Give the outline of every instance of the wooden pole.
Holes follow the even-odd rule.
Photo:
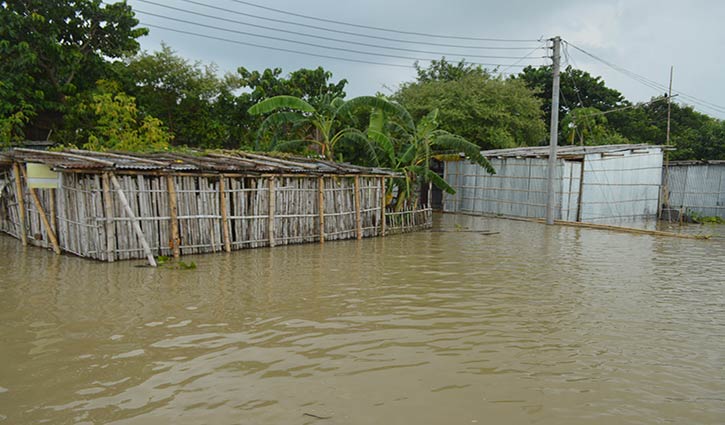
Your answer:
[[[222,174],[219,181],[220,201],[220,205],[222,225],[224,245],[226,252],[231,252],[231,245],[229,227],[227,211],[227,200],[225,188],[225,179],[226,177]]]
[[[45,212],[34,188],[28,186],[29,192],[36,208],[39,214],[44,227],[53,247],[53,251],[58,255],[62,254],[59,246],[58,241]],[[28,181],[27,175],[24,167],[17,167],[21,170],[22,175],[26,182]]]
[[[325,225],[324,198],[324,177],[320,176],[318,179],[318,202],[319,224],[319,235],[320,243],[324,244],[325,240],[325,236],[324,229]]]
[[[387,199],[386,192],[385,177],[380,177],[381,195],[381,205],[380,209],[381,231],[381,236],[385,236],[386,216],[385,217],[386,207],[386,203]]]
[[[270,177],[268,184],[269,207],[268,216],[268,228],[269,246],[274,248],[275,244],[274,234],[275,232],[275,203],[276,199],[275,190],[275,177]]]
[[[114,212],[110,179],[108,173],[104,173],[102,176],[102,180],[103,196],[105,216],[106,246],[107,260],[109,262],[115,262],[115,231]]]
[[[180,258],[180,244],[179,231],[178,214],[177,195],[175,187],[174,179],[172,175],[167,174],[166,176],[168,199],[169,197],[169,206],[171,230],[171,247],[174,258]]]
[[[355,175],[354,178],[354,188],[355,210],[356,234],[358,240],[362,239],[362,233],[361,210],[361,206],[359,182],[359,176]]]
[[[16,197],[18,205],[19,216],[20,224],[20,237],[23,245],[27,245],[26,215],[23,190],[20,171],[20,167],[17,162],[13,162],[13,170],[15,179],[16,191]]]
[[[56,194],[56,189],[49,189],[50,214],[51,226],[53,230],[58,237],[57,215]]]
[[[129,204],[125,194],[122,189],[114,173],[110,173],[110,179],[127,214],[131,220],[135,232],[140,241],[148,260],[149,264],[153,267],[157,266],[156,262],[147,241],[146,240],[138,220]]]

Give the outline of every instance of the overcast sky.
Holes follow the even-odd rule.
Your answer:
[[[346,1],[342,0],[250,0],[246,2],[290,12],[349,23],[411,32],[462,37],[536,40],[557,35],[612,64],[667,86],[670,66],[674,66],[674,89],[684,94],[677,100],[718,118],[725,118],[725,1],[713,0],[614,1],[570,0],[557,1],[385,0]],[[379,54],[417,58],[437,58],[441,55],[384,49],[388,47],[445,53],[452,61],[463,57],[473,62],[524,65],[539,65],[551,62],[541,57],[551,53],[533,49],[541,44],[536,41],[515,43],[426,37],[394,33],[324,22],[279,13],[241,3],[237,0],[128,0],[142,22],[205,35],[291,50],[283,52],[153,28],[141,41],[142,49],[154,51],[164,42],[186,58],[216,63],[222,72],[233,71],[241,65],[253,71],[280,66],[285,73],[301,68],[323,67],[333,72],[335,80],[347,78],[349,97],[393,90],[401,83],[415,79],[415,71],[411,68],[347,62],[333,58],[343,58],[410,66],[414,60],[383,56]],[[569,47],[570,64],[604,78],[608,86],[618,89],[630,100],[637,102],[662,94],[663,90],[649,87]],[[403,43],[353,35],[348,35],[240,15],[246,14],[364,35],[419,42],[423,44]],[[175,21],[141,12],[154,14],[266,37],[262,38]],[[272,37],[377,54],[373,55],[327,49],[268,38]],[[429,43],[475,46],[480,49],[434,46]],[[479,47],[516,47],[516,50],[484,50]],[[149,1],[197,13],[191,14],[149,3]],[[478,58],[471,55],[510,56],[514,58]],[[340,42],[313,38],[303,34],[334,38]],[[311,53],[334,57],[320,58],[292,52]],[[505,68],[507,73],[521,70],[519,66]],[[242,23],[266,26],[272,29],[256,28]],[[274,29],[299,32],[304,35],[279,32]],[[344,41],[370,44],[374,47],[351,44]],[[212,15],[226,20],[213,19],[199,14]]]

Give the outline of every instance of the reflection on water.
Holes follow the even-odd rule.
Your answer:
[[[0,423],[221,424],[351,424],[536,423],[541,424],[722,423],[725,416],[725,241],[661,238],[446,214],[437,218],[436,231],[360,241],[282,247],[194,257],[197,270],[134,267],[142,262],[97,263],[21,246],[13,239],[0,235],[0,413]]]

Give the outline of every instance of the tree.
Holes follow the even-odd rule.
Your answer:
[[[135,98],[119,90],[118,84],[114,82],[98,81],[98,90],[73,99],[73,111],[68,118],[73,122],[79,123],[83,130],[76,135],[76,140],[84,149],[100,151],[113,150],[142,152],[168,150],[172,136],[163,126],[160,120],[152,116],[143,114],[138,110]]]
[[[476,76],[491,77],[491,73],[479,65],[475,65],[468,64],[463,60],[454,64],[447,61],[444,56],[439,60],[432,60],[428,68],[422,68],[416,60],[414,65],[417,73],[417,81],[421,83],[435,81],[456,81],[468,76]]]
[[[476,144],[482,149],[505,148],[540,144],[546,138],[546,128],[542,120],[541,102],[525,84],[516,80],[505,80],[499,77],[492,77],[482,70],[465,68],[462,75],[456,71],[440,71],[435,67],[426,73],[422,80],[403,85],[393,98],[406,108],[416,120],[420,120],[432,111],[437,109],[441,129],[457,134]],[[430,74],[437,78],[430,79]],[[455,75],[455,79],[448,78]]]
[[[565,70],[561,71],[560,78],[561,108],[560,112],[566,114],[573,109],[589,107],[603,111],[610,110],[620,107],[630,105],[620,92],[607,86],[600,76],[595,77],[585,71],[568,66]],[[521,81],[534,92],[541,101],[542,109],[545,115],[544,119],[548,125],[551,119],[551,108],[553,73],[551,66],[543,66],[539,67],[527,66],[522,72],[510,79]]]
[[[616,131],[608,130],[607,123],[608,125],[607,116],[597,109],[591,108],[577,108],[572,110],[566,115],[562,121],[562,132],[567,144],[594,145],[621,144],[629,142]]]
[[[230,93],[241,85],[236,77],[218,78],[216,68],[213,64],[204,66],[199,62],[191,62],[175,54],[174,50],[163,44],[161,50],[151,54],[144,52],[127,60],[119,74],[124,81],[126,91],[135,96],[141,109],[146,113],[160,118],[172,133],[176,144],[207,148],[225,147],[230,139],[229,124],[224,118],[215,112],[217,100],[222,93]]]
[[[379,97],[365,96],[359,97],[346,101],[339,97],[324,96],[322,101],[318,101],[317,107],[297,97],[291,96],[277,96],[264,100],[249,108],[249,114],[254,116],[272,113],[262,124],[258,135],[262,137],[267,130],[283,128],[292,137],[271,146],[272,150],[289,151],[301,150],[309,146],[314,146],[320,155],[330,160],[335,160],[335,150],[338,144],[348,140],[356,143],[367,143],[366,136],[358,129],[344,125],[341,119],[348,118],[351,113],[360,107],[370,111],[374,108],[394,113],[395,107],[384,99]]]
[[[481,153],[478,146],[459,136],[438,128],[438,112],[436,108],[416,123],[406,109],[395,107],[387,110],[376,109],[372,115],[367,133],[369,138],[374,144],[367,144],[370,157],[374,159],[377,165],[390,168],[401,173],[403,177],[393,179],[388,187],[388,197],[392,198],[394,192],[398,198],[394,201],[394,208],[399,212],[406,204],[415,203],[415,189],[418,182],[430,182],[448,193],[454,194],[455,190],[443,179],[429,168],[432,159],[444,161],[448,159],[460,159],[460,153],[465,154],[471,161],[480,165],[493,174],[495,170]]]
[[[130,6],[124,2],[103,5],[100,0],[78,0],[71,2],[63,0],[20,0],[0,2],[0,88],[0,112],[6,117],[15,113],[13,105],[21,105],[24,110],[31,111],[31,119],[25,131],[30,138],[45,138],[51,130],[57,130],[61,125],[67,97],[94,86],[96,80],[103,77],[107,66],[107,58],[116,58],[135,53],[139,47],[137,38],[148,33],[146,28],[136,28],[138,23]]]

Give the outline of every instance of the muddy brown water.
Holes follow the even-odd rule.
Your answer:
[[[436,217],[436,231],[373,239],[240,251],[235,253],[187,257],[198,265],[195,270],[135,268],[142,262],[100,263],[21,246],[15,239],[0,237],[0,424],[469,424],[473,423],[540,424],[725,424],[725,241],[664,238],[491,219],[446,215]],[[482,230],[485,234],[455,230]]]

